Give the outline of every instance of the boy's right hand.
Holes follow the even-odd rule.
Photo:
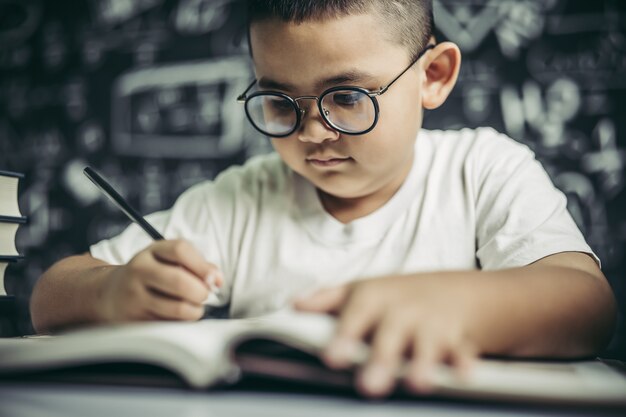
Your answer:
[[[204,312],[203,302],[210,293],[211,283],[219,287],[223,284],[223,276],[217,266],[206,261],[197,249],[186,240],[162,240],[154,243],[140,252],[126,264],[111,268],[111,273],[107,275],[102,285],[97,309],[103,322],[119,322],[145,320],[196,320],[201,318]]]

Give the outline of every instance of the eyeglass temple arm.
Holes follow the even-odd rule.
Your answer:
[[[418,55],[404,71],[403,71],[389,83],[385,86],[381,87],[376,93],[378,95],[382,94],[388,90],[391,86],[393,84],[405,73],[427,52],[432,49],[434,49],[436,45],[430,44],[421,51]]]
[[[425,53],[434,48],[437,45],[430,44],[421,51],[418,55],[404,71],[403,71],[389,83],[385,86],[380,88],[378,92],[375,92],[379,95],[384,93],[389,88],[421,58]],[[242,94],[237,97],[237,102],[245,102],[248,91],[256,84],[257,80],[255,78]]]
[[[246,89],[242,94],[237,97],[237,101],[240,102],[245,102],[248,91],[256,84],[257,80],[256,79],[252,81],[252,82]]]

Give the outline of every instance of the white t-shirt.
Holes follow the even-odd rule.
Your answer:
[[[207,259],[221,267],[227,281],[218,298],[208,299],[209,304],[227,306],[232,317],[258,315],[282,308],[296,295],[316,288],[332,286],[363,278],[428,271],[475,269],[493,270],[526,265],[554,253],[570,251],[588,252],[598,261],[566,209],[566,198],[552,183],[544,170],[527,147],[491,129],[455,131],[421,131],[418,135],[413,166],[404,184],[384,206],[370,214],[346,224],[341,223],[325,211],[312,184],[286,166],[276,153],[252,158],[243,165],[227,169],[213,181],[207,181],[192,187],[181,195],[171,209],[147,215],[147,220],[168,239],[183,238],[193,243]],[[112,264],[124,264],[153,241],[135,224],[119,235],[91,246],[91,255]]]

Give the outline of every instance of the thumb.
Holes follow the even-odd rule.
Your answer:
[[[349,285],[344,285],[342,286],[324,289],[319,290],[312,294],[299,298],[294,301],[294,306],[297,310],[325,313],[334,313],[338,312],[349,294]]]

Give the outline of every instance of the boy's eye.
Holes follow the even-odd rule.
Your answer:
[[[293,108],[292,104],[288,101],[282,98],[277,97],[267,98],[267,103],[273,110],[283,112],[291,111],[294,109]]]
[[[353,106],[361,101],[364,97],[363,93],[357,92],[338,92],[333,95],[333,103],[343,106]]]

